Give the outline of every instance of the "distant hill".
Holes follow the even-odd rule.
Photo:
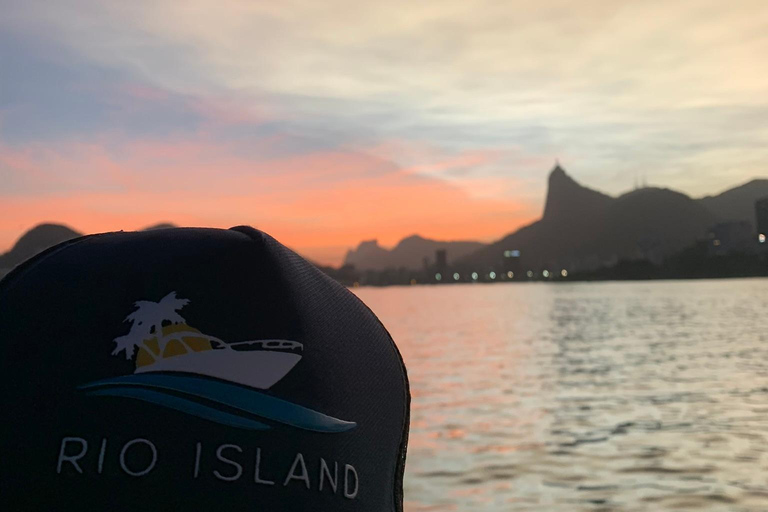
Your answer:
[[[693,199],[684,194],[663,188],[642,188],[617,197],[613,197],[581,185],[556,164],[549,176],[547,194],[542,218],[491,244],[468,241],[437,241],[414,235],[403,239],[391,250],[381,247],[376,240],[365,241],[347,252],[344,265],[352,265],[360,271],[404,268],[418,270],[423,268],[425,258],[434,264],[436,250],[445,248],[449,265],[458,268],[502,268],[505,264],[504,251],[520,250],[519,268],[590,270],[613,263],[620,259],[646,259],[656,262],[688,246],[705,235],[714,224],[725,221],[742,221],[755,222],[754,204],[757,199],[768,196],[768,179],[756,179],[716,195]],[[82,235],[69,227],[56,224],[40,224],[24,234],[8,252],[0,255],[0,277],[20,263],[49,247]],[[351,280],[353,271],[348,267],[335,271],[346,280]],[[148,227],[144,230],[171,228],[174,224],[163,223]]]
[[[448,261],[451,262],[468,255],[483,247],[482,243],[470,241],[440,241],[427,239],[417,235],[412,235],[400,241],[393,249],[389,250],[381,247],[376,240],[365,241],[360,243],[356,249],[352,249],[347,252],[344,262],[345,265],[354,265],[357,270],[382,270],[388,268],[399,268],[422,269],[425,257],[434,264],[436,249],[446,249]]]
[[[0,255],[0,277],[21,263],[39,253],[59,243],[81,236],[82,234],[66,226],[57,224],[42,224],[33,228],[24,234],[9,251]]]
[[[177,227],[175,224],[171,223],[160,223],[150,226],[146,227],[141,231],[152,231],[162,229],[169,229]]]
[[[676,191],[658,188],[643,188],[614,198],[580,185],[558,165],[550,174],[546,205],[541,219],[464,258],[459,262],[460,266],[482,268],[503,266],[503,251],[518,250],[522,253],[519,262],[520,268],[538,270],[546,268],[590,269],[626,258],[642,258],[656,261],[678,251],[704,236],[708,230],[719,218],[702,203]]]
[[[84,235],[64,225],[48,223],[36,226],[24,234],[8,252],[0,254],[0,278],[19,264],[39,253],[57,244]],[[146,231],[177,227],[170,223],[161,223],[142,229]]]
[[[542,220],[549,222],[569,222],[575,213],[582,218],[594,218],[605,214],[605,208],[614,200],[610,196],[583,186],[578,183],[565,172],[559,164],[551,171],[548,182],[548,190]]]
[[[743,185],[728,190],[716,196],[708,196],[698,200],[703,205],[721,220],[726,221],[735,221],[746,220],[753,224],[755,221],[755,212],[754,205],[756,200],[764,197],[768,197],[768,179],[755,179]]]
[[[589,270],[624,259],[645,259],[658,262],[706,236],[709,229],[720,221],[747,221],[754,224],[754,203],[756,199],[768,196],[768,179],[756,179],[717,195],[696,199],[670,189],[647,187],[614,197],[578,184],[558,163],[550,173],[543,215],[541,219],[510,234],[495,243],[486,245],[472,242],[438,242],[414,236],[405,239],[391,250],[384,249],[374,240],[362,242],[356,249],[348,252],[344,264],[352,264],[361,270],[379,270],[402,267],[416,270],[422,268],[425,256],[433,262],[435,249],[439,247],[448,249],[449,265],[462,269],[501,268],[512,263],[503,259],[504,251],[519,250],[522,256],[514,263],[520,268]]]

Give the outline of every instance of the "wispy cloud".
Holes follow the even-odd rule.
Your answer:
[[[261,179],[259,202],[287,214],[267,197],[272,186],[280,200],[336,198],[332,210],[347,213],[357,203],[351,183],[373,185],[408,198],[429,197],[418,177],[441,194],[459,194],[467,204],[467,236],[499,236],[538,213],[546,171],[557,156],[578,179],[614,194],[629,188],[639,173],[652,182],[701,196],[755,176],[765,176],[768,153],[768,71],[763,62],[768,50],[768,6],[761,0],[725,4],[714,0],[623,2],[605,0],[522,2],[440,0],[433,2],[331,0],[327,2],[161,1],[110,2],[87,0],[49,3],[0,1],[0,55],[5,73],[0,91],[0,139],[5,157],[0,165],[1,194],[20,204],[47,195],[126,194],[147,179],[194,194],[221,194]],[[395,215],[372,214],[366,234],[394,239],[413,230],[404,225],[397,236]],[[333,219],[328,211],[324,230],[336,229],[332,222],[351,223],[348,215]],[[440,218],[422,228],[425,235],[440,235]],[[440,209],[425,200],[420,219]],[[462,236],[459,219],[452,219],[452,237]],[[493,207],[507,224],[487,221]],[[339,246],[356,243],[351,230]],[[496,226],[495,234],[475,226]],[[202,224],[216,219],[197,217]]]
[[[338,264],[346,247],[375,233],[384,244],[393,244],[405,233],[419,232],[450,239],[461,233],[472,233],[475,238],[490,239],[514,225],[531,220],[530,206],[503,200],[475,199],[462,189],[439,180],[414,173],[372,156],[347,152],[321,152],[277,158],[258,163],[227,154],[226,148],[201,140],[194,143],[171,144],[142,141],[121,148],[117,155],[108,153],[99,145],[67,145],[64,151],[36,149],[20,152],[2,148],[0,166],[18,183],[14,190],[1,198],[0,235],[10,236],[17,225],[29,226],[41,220],[55,219],[87,232],[140,228],[162,220],[188,225],[230,226],[246,222],[276,234],[280,239],[322,263]],[[55,168],[57,172],[38,173],[38,169]],[[79,169],[99,169],[98,175]],[[218,173],[218,168],[227,168],[227,173]]]

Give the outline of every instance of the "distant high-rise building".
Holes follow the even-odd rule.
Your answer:
[[[522,271],[521,260],[521,251],[508,249],[503,251],[503,260],[502,260],[504,272],[509,276],[520,276]]]
[[[766,236],[768,236],[768,197],[766,197],[755,201],[756,219],[756,223],[759,241],[762,243],[766,243]]]
[[[447,249],[438,249],[435,253],[436,263],[436,267],[438,271],[443,272],[447,269]]]

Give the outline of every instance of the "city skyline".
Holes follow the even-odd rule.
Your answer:
[[[338,264],[347,248],[374,237],[387,247],[413,232],[434,239],[494,240],[541,216],[546,176],[556,159],[581,183],[614,195],[631,189],[640,178],[699,198],[765,175],[768,153],[768,72],[762,64],[768,39],[761,28],[768,20],[765,4],[746,1],[734,6],[711,1],[638,3],[590,1],[574,6],[554,0],[540,5],[448,2],[419,4],[333,2],[320,5],[299,1],[284,6],[236,2],[60,2],[50,5],[0,0],[0,56],[5,70],[0,85],[0,251],[6,250],[24,231],[43,221],[61,222],[85,232],[140,228],[160,222],[221,227],[247,223],[265,230],[317,262]]]

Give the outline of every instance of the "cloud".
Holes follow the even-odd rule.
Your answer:
[[[256,163],[215,142],[203,139],[193,141],[134,141],[113,152],[95,144],[66,145],[62,148],[31,148],[21,151],[5,147],[0,152],[0,170],[5,170],[4,180],[16,185],[3,190],[0,224],[0,245],[10,246],[19,226],[26,228],[43,221],[54,219],[86,232],[136,229],[163,220],[181,224],[225,227],[248,223],[270,232],[289,245],[322,263],[339,264],[346,248],[374,234],[386,244],[393,244],[406,233],[417,232],[440,238],[494,238],[512,226],[528,221],[538,213],[530,205],[502,200],[473,198],[460,188],[434,178],[423,176],[371,155],[336,150],[277,157]]]
[[[651,182],[701,196],[765,173],[768,150],[768,70],[762,63],[768,51],[768,11],[761,0],[727,4],[714,0],[625,2],[605,0],[521,2],[443,0],[436,2],[330,0],[322,3],[299,0],[279,2],[137,0],[133,2],[70,0],[52,3],[0,1],[0,52],[7,75],[0,90],[1,196],[28,213],[43,197],[78,212],[74,196],[103,208],[102,197],[127,205],[133,193],[148,215],[174,213],[155,209],[156,190],[176,190],[210,207],[187,211],[180,201],[177,217],[203,223],[230,223],[217,201],[230,197],[236,217],[259,217],[258,203],[286,217],[273,225],[287,233],[305,233],[304,245],[320,251],[320,238],[299,228],[310,225],[330,234],[323,247],[341,247],[374,235],[389,240],[415,231],[396,214],[397,197],[424,204],[405,209],[415,219],[424,219],[424,234],[501,236],[537,212],[544,190],[546,173],[557,156],[573,176],[591,186],[616,194],[629,188],[640,173]],[[464,220],[440,206],[450,200],[468,210]],[[363,234],[361,215],[349,215],[350,209],[372,217]],[[311,200],[325,207],[316,225]],[[364,203],[365,196],[391,208],[389,212]]]
[[[114,2],[84,0],[44,4],[10,2],[5,19],[33,34],[46,34],[92,64],[126,73],[138,80],[179,94],[233,96],[242,107],[265,108],[297,133],[354,145],[372,145],[383,139],[413,140],[453,151],[519,145],[530,155],[573,156],[572,164],[596,185],[616,193],[627,187],[639,167],[672,186],[686,186],[688,192],[701,194],[726,184],[714,170],[702,171],[697,146],[714,143],[702,135],[701,118],[710,115],[722,135],[734,128],[747,135],[749,147],[727,141],[713,142],[725,148],[738,148],[745,157],[731,167],[740,167],[742,179],[766,171],[752,163],[766,157],[764,125],[759,118],[718,116],[718,110],[757,111],[768,107],[768,74],[761,58],[768,50],[768,10],[760,0],[748,0],[732,6],[713,0],[622,2],[603,0],[530,2],[450,1],[412,3],[402,0],[359,3],[345,0],[318,3],[305,0],[276,3],[207,0]],[[697,180],[680,180],[680,169],[698,173]]]

